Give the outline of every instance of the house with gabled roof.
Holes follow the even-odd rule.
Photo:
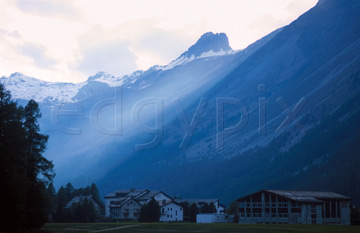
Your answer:
[[[144,189],[135,189],[133,188],[129,190],[120,190],[110,193],[105,196],[105,216],[112,219],[125,220],[123,219],[133,220],[137,220],[139,216],[140,210],[143,205],[148,203],[152,199],[154,199],[162,209],[160,221],[182,221],[183,215],[183,211],[182,207],[178,204],[168,195],[161,191],[152,191]]]
[[[237,199],[239,206],[239,223],[243,223],[284,224],[322,224],[345,225],[350,225],[350,208],[349,204],[350,198],[336,193],[330,192],[300,191],[268,190],[263,190]]]
[[[183,207],[178,203],[174,201],[172,201],[160,206],[161,213],[159,221],[166,222],[175,221],[175,222],[179,221],[183,221]]]

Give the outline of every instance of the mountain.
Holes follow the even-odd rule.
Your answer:
[[[225,33],[205,33],[194,45],[166,66],[157,66],[122,77],[115,77],[102,71],[80,84],[48,83],[18,74],[0,78],[16,98],[25,100],[33,97],[40,101],[43,114],[41,128],[50,138],[46,156],[54,161],[57,173],[56,185],[70,181],[76,185],[87,184],[95,180],[103,194],[116,189],[139,187],[163,190],[170,194],[184,197],[218,197],[226,204],[238,197],[259,189],[303,189],[333,191],[353,197],[354,203],[360,203],[360,187],[356,177],[360,177],[358,169],[360,161],[356,156],[359,150],[358,119],[360,108],[357,100],[360,92],[360,20],[357,16],[360,9],[360,2],[356,0],[322,0],[314,7],[287,26],[275,31],[241,51],[232,51]],[[55,88],[54,92],[43,92],[41,98],[34,94],[41,84],[48,88]],[[61,88],[66,98],[62,97]]]
[[[226,34],[224,33],[217,33],[215,34],[211,32],[206,32],[208,33],[203,34],[200,39],[185,52],[179,57],[189,57],[193,56],[195,57],[199,57],[205,53],[205,54],[210,52],[210,51],[214,53],[220,53],[218,52],[226,53],[232,50],[229,44],[228,38]]]

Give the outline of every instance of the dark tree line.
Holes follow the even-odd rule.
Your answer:
[[[161,213],[160,211],[160,207],[159,205],[153,197],[149,202],[143,205],[140,210],[138,222],[158,222],[160,218]]]
[[[10,92],[6,90],[3,84],[0,84],[0,180],[1,184],[0,201],[0,231],[13,232],[20,232],[26,229],[34,229],[42,227],[45,223],[51,210],[51,198],[48,191],[47,191],[55,175],[52,162],[43,157],[42,154],[46,148],[48,136],[41,134],[38,121],[41,116],[38,104],[34,100],[30,100],[25,107],[19,106],[12,98]]]
[[[65,187],[61,186],[57,193],[54,193],[52,218],[53,222],[93,222],[103,216],[104,209],[104,205],[100,197],[98,189],[94,183],[90,186],[83,188],[75,189],[71,183],[68,183]],[[74,197],[78,196],[91,196],[92,201],[85,199],[81,202],[74,203],[69,207],[67,209],[67,205]],[[100,207],[100,209],[96,209],[96,205]]]
[[[183,204],[182,202],[183,210],[183,215],[184,213],[183,220],[185,221],[192,222],[196,222],[196,215],[200,213],[216,213],[217,211],[215,206],[214,203],[209,203],[211,204],[204,203],[200,208],[194,203],[190,205],[189,204],[188,202],[184,202]]]

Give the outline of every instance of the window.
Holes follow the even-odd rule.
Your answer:
[[[162,209],[162,213],[164,213],[165,209],[163,207]]]
[[[287,208],[288,207],[288,203],[279,203],[279,208]]]
[[[172,207],[170,210],[172,211]]]
[[[300,207],[299,204],[296,203],[292,203],[292,208],[299,208]]]
[[[311,212],[312,214],[316,214],[316,205],[311,205]]]
[[[169,218],[169,215],[167,215],[167,218]]]
[[[166,209],[169,211],[169,208]]]
[[[175,212],[175,215],[177,215],[177,209]]]
[[[256,208],[261,208],[262,206],[262,204],[260,203],[253,203],[253,207]]]

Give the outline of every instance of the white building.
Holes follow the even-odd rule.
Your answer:
[[[161,214],[160,221],[166,222],[175,221],[183,221],[183,207],[179,204],[173,201],[162,206],[161,207]]]
[[[140,189],[131,189],[129,190],[125,190],[115,191],[105,196],[105,217],[122,220],[126,219],[131,220],[137,220],[139,216],[140,210],[143,205],[148,203],[151,199],[155,199],[161,208],[161,214],[160,221],[183,221],[183,209],[180,205],[173,201],[174,200],[162,191],[152,191]]]

